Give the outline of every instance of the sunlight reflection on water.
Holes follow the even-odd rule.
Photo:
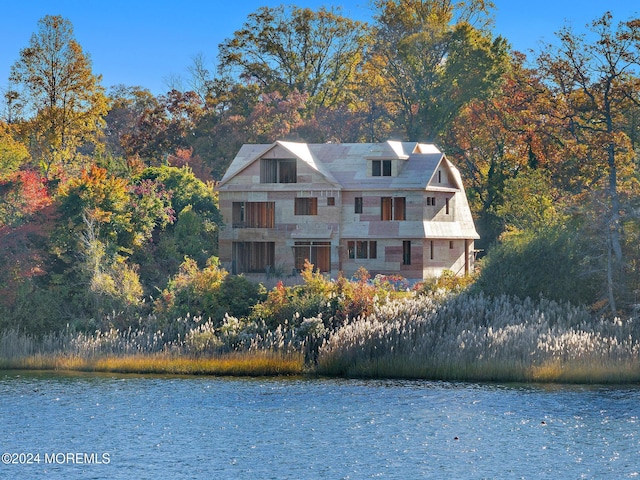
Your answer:
[[[62,464],[0,465],[0,477],[27,478],[47,472],[47,478],[173,478],[513,478],[635,478],[640,472],[640,426],[638,419],[640,399],[639,387],[600,387],[460,384],[439,382],[334,380],[330,379],[237,379],[202,377],[174,377],[0,372],[0,444],[2,453],[88,452],[109,453],[109,464]]]

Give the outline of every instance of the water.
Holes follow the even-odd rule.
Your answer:
[[[0,372],[0,452],[10,464],[0,464],[0,478],[181,479],[256,479],[317,478],[340,479],[497,478],[566,479],[640,478],[640,387],[584,387],[456,384],[433,382],[363,381],[316,379],[247,379]]]

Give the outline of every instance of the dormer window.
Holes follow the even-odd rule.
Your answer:
[[[296,159],[261,159],[260,170],[260,183],[297,183],[297,170]]]
[[[372,160],[372,176],[392,176],[391,160]]]

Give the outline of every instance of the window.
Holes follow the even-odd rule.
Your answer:
[[[295,267],[299,271],[303,270],[305,261],[306,260],[313,264],[316,270],[322,272],[329,272],[331,269],[331,242],[321,241],[300,241],[295,243],[294,247]]]
[[[442,174],[441,170],[438,170],[438,183],[442,183]]]
[[[449,203],[449,198],[446,198],[445,201],[446,204],[445,209],[445,213],[448,215],[450,212]]]
[[[275,218],[275,202],[233,202],[232,209],[232,228],[274,228]]]
[[[381,176],[381,161],[379,160],[373,160],[372,163],[372,176]]]
[[[232,207],[232,228],[243,228],[245,225],[245,202],[233,202]]]
[[[454,241],[449,241],[449,249],[454,249]]]
[[[394,220],[398,220],[400,221],[405,220],[406,208],[406,201],[405,197],[394,197]]]
[[[411,265],[411,241],[403,241],[403,265]]]
[[[263,183],[297,183],[297,166],[296,159],[261,159],[260,182]]]
[[[355,213],[360,214],[364,213],[363,212],[363,198],[361,197],[355,197]]]
[[[405,220],[406,216],[406,201],[405,197],[381,197],[381,220],[385,221],[390,220]]]
[[[348,241],[347,243],[348,259],[377,259],[377,241],[369,241],[363,240],[361,241]]]
[[[427,206],[435,206],[436,204],[436,197],[428,197],[427,196],[426,201]]]
[[[304,197],[295,199],[294,212],[295,215],[317,215],[317,197]]]
[[[232,272],[237,273],[265,273],[274,266],[275,256],[275,242],[233,242],[232,261]]]
[[[381,220],[386,221],[392,220],[393,216],[393,201],[392,197],[381,197]]]
[[[430,260],[433,260],[434,258],[434,240],[430,241]]]
[[[327,197],[327,206],[335,206],[335,197]]]
[[[372,160],[372,176],[391,176],[391,160]]]
[[[357,241],[356,244],[356,258],[363,259],[369,258],[368,257],[368,242],[366,241]]]

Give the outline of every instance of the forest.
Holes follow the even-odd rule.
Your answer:
[[[303,273],[303,286],[266,288],[218,268],[216,240],[222,221],[217,208],[216,184],[242,144],[290,140],[317,143],[379,142],[391,139],[435,143],[461,171],[480,236],[481,259],[471,279],[444,277],[412,287],[415,294],[446,290],[487,298],[548,302],[584,309],[593,323],[637,315],[640,302],[640,19],[619,19],[607,11],[580,30],[564,26],[540,52],[518,52],[493,31],[491,2],[472,0],[374,0],[374,19],[368,24],[343,16],[340,8],[261,7],[218,47],[216,68],[209,68],[202,55],[194,57],[185,83],[155,97],[144,86],[116,85],[106,89],[88,54],[75,39],[71,22],[59,16],[42,17],[12,67],[0,110],[0,331],[27,334],[37,338],[65,330],[76,334],[151,328],[186,336],[196,317],[211,321],[211,339],[201,332],[207,346],[221,345],[224,327],[247,333],[260,322],[271,333],[289,323],[316,331],[316,356],[321,336],[373,311],[375,291],[387,292],[391,298],[409,295],[399,279],[370,280],[365,271],[357,279],[322,280],[310,270]]]

